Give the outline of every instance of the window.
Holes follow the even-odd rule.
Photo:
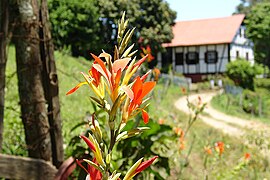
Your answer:
[[[184,56],[183,58],[184,54],[182,53],[176,53],[175,56],[175,65],[183,65],[184,63]]]
[[[242,29],[240,27],[239,32],[239,36],[242,37]]]
[[[249,54],[250,53],[246,52],[246,60],[249,60]]]
[[[171,64],[172,62],[172,48],[166,48],[166,50],[163,54],[162,52],[162,66],[167,66]]]
[[[239,51],[236,51],[236,58],[239,58]]]
[[[205,62],[210,64],[211,63],[217,63],[218,59],[218,55],[217,51],[207,51],[205,54]]]
[[[186,64],[197,64],[199,61],[199,56],[197,52],[188,52],[186,55]]]

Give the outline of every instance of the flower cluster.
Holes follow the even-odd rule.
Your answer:
[[[94,158],[92,161],[85,159],[83,160],[89,164],[88,169],[84,168],[84,170],[89,174],[89,179],[118,179],[122,175],[111,169],[111,164],[112,151],[115,144],[121,140],[137,135],[148,129],[147,127],[135,127],[134,129],[124,130],[124,128],[128,121],[140,113],[145,124],[147,124],[149,120],[149,116],[146,110],[149,98],[145,98],[155,86],[156,82],[147,82],[146,80],[150,71],[141,76],[134,76],[144,61],[148,59],[148,55],[143,56],[140,60],[136,61],[136,57],[132,58],[136,51],[131,52],[134,44],[128,47],[129,42],[134,32],[134,28],[126,31],[128,21],[124,20],[124,13],[122,18],[118,24],[118,46],[115,47],[113,58],[110,54],[103,52],[98,56],[91,54],[94,60],[92,66],[87,73],[81,73],[85,80],[66,93],[69,95],[73,93],[83,85],[88,85],[95,96],[90,96],[92,101],[95,103],[108,114],[108,124],[110,131],[110,137],[109,142],[105,142],[102,131],[97,120],[92,115],[92,121],[90,126],[91,132],[88,137],[84,136],[80,136],[92,151]],[[124,180],[128,180],[133,178],[137,174],[153,163],[157,156],[156,156],[147,161],[142,162],[143,157],[135,163],[128,171],[124,177]],[[80,161],[77,163],[82,167]]]

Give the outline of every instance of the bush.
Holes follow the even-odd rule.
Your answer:
[[[249,90],[245,90],[243,93],[243,100],[242,109],[247,113],[249,113],[255,115],[259,115],[259,98],[256,93]]]
[[[269,79],[262,78],[260,79],[255,79],[255,87],[258,88],[264,88],[269,90],[270,92],[270,79],[268,78]]]
[[[245,89],[255,90],[254,89],[254,78],[259,71],[260,73],[259,67],[257,66],[253,66],[247,61],[243,59],[239,59],[235,61],[228,63],[226,69],[227,67],[226,73],[230,79],[232,79],[235,83],[235,84],[240,86]]]

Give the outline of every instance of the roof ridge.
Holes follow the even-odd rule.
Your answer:
[[[245,16],[245,14],[233,14],[230,16],[219,17],[209,18],[198,19],[188,20],[176,21],[175,24],[181,22],[187,22],[202,21],[208,21],[222,19],[226,19],[231,18],[237,16]]]

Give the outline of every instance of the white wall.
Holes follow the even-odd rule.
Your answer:
[[[176,71],[185,74],[206,73],[226,72],[225,71],[226,65],[228,62],[228,45],[226,44],[222,44],[218,45],[209,45],[197,46],[181,47],[177,47],[173,48],[173,52],[175,53],[179,53],[183,52],[184,54],[184,65],[175,65],[175,55],[173,55],[173,60],[174,66]],[[189,52],[194,52],[194,51],[199,53],[199,63],[194,65],[190,65],[186,64],[186,53]],[[218,59],[217,63],[212,64],[208,63],[205,62],[205,52],[209,51],[213,51],[217,51],[218,55]]]
[[[234,38],[232,43],[231,44],[230,51],[231,59],[232,61],[236,60],[237,56],[237,51],[240,59],[241,58],[246,59],[247,54],[248,52],[248,60],[252,63],[250,64],[254,64],[254,58],[253,45],[251,41],[245,37],[245,30],[246,30],[245,26],[241,26],[238,31]]]

